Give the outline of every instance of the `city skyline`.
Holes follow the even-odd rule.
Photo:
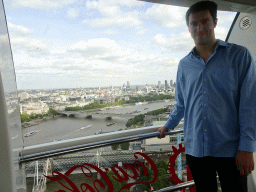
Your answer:
[[[62,88],[58,88],[42,89],[19,89],[18,92],[30,91],[41,90],[61,90],[78,89],[106,89],[111,87],[118,88],[123,87],[127,87],[127,84],[123,83],[124,84],[120,83],[122,84],[114,86],[112,85],[104,86],[88,87],[68,88],[70,87]],[[146,84],[136,85],[138,84],[131,85],[130,83],[129,87],[133,88],[144,86],[149,86],[149,87],[153,86],[158,87],[159,83],[158,85],[159,80],[157,83],[153,84]],[[176,82],[172,80],[170,80],[169,86],[172,87],[174,86]],[[165,84],[163,83],[161,83],[162,88],[165,88]],[[127,82],[129,82],[128,80]],[[168,83],[168,80],[167,81]]]
[[[179,60],[186,55],[195,46],[185,23],[185,16],[186,8],[144,2],[133,0],[120,1],[116,0],[97,0],[89,1],[75,0],[65,1],[57,0],[53,2],[49,0],[42,1],[18,0],[5,1],[6,15],[12,50],[18,90],[37,89],[55,89],[95,87],[119,86],[128,81],[133,85],[155,84],[159,81],[163,82],[167,79],[176,80],[176,76]],[[217,38],[224,40],[235,16],[234,12],[218,12],[218,24],[215,31]]]

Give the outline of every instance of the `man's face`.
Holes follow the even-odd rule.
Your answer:
[[[196,13],[193,13],[189,15],[189,31],[196,45],[206,45],[210,42],[215,40],[214,28],[216,27],[217,20],[215,24],[213,20],[213,19],[208,9],[204,11],[200,11]]]

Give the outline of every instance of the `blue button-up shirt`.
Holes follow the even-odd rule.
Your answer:
[[[256,67],[253,59],[248,50],[244,47],[238,45],[225,42],[218,40],[215,50],[206,63],[200,57],[195,55],[194,49],[185,57],[179,63],[177,75],[175,95],[176,103],[172,112],[164,126],[170,130],[175,128],[184,116],[184,136],[186,153],[198,157],[208,156],[219,157],[234,157],[238,150],[252,152],[256,151]]]

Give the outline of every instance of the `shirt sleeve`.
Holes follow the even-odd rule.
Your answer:
[[[175,97],[176,103],[174,104],[174,108],[167,121],[164,126],[169,130],[173,130],[179,123],[180,121],[184,116],[184,101],[183,97],[182,82],[182,78],[180,66],[179,66],[177,74],[176,82],[175,93]]]
[[[240,137],[238,150],[250,152],[255,152],[256,150],[256,68],[255,63],[252,57],[247,49],[246,48],[244,52],[240,69],[240,82],[241,86],[240,91],[239,117],[240,131]]]

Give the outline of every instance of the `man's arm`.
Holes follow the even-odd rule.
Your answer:
[[[181,84],[183,80],[182,78],[180,66],[179,66],[177,74],[176,83],[175,94],[175,98],[176,102],[174,106],[174,108],[169,118],[163,127],[159,128],[158,131],[160,132],[158,138],[160,138],[160,139],[164,137],[164,132],[166,132],[173,129],[178,125],[180,121],[184,116],[184,103],[182,86]]]
[[[246,49],[245,53],[244,53],[240,68],[240,93],[239,117],[240,129],[240,138],[238,150],[236,156],[236,164],[239,171],[241,175],[248,175],[254,170],[254,166],[253,153],[256,149],[256,67],[253,59],[248,50]]]

